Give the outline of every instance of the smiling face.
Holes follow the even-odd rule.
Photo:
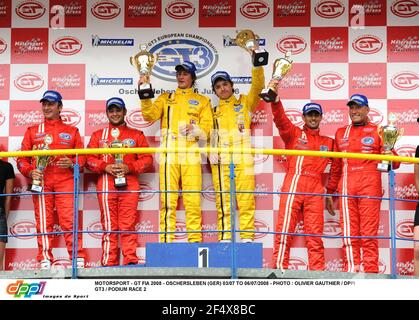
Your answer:
[[[302,116],[302,117],[306,126],[311,129],[318,129],[321,121],[322,121],[322,115],[318,112],[314,110],[313,110]]]
[[[214,85],[214,90],[216,94],[220,99],[225,99],[223,100],[230,98],[230,97],[233,93],[233,87],[232,83],[226,80],[220,79],[216,81]]]
[[[349,107],[349,115],[353,124],[362,124],[368,122],[368,116],[369,110],[370,110],[368,106],[361,106],[355,103],[351,103]]]
[[[42,110],[45,120],[56,120],[60,118],[60,114],[62,109],[62,105],[58,105],[60,104],[57,102],[52,102],[45,100],[43,100],[42,105]]]
[[[187,89],[192,87],[193,83],[193,79],[192,75],[184,70],[179,70],[176,74],[176,79],[178,84],[178,88],[181,89]]]
[[[124,118],[127,112],[128,111],[124,108],[122,108],[115,106],[110,106],[107,110],[106,114],[111,125],[118,126],[124,124]]]

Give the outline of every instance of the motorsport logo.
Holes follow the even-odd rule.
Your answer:
[[[159,58],[154,67],[152,72],[153,76],[163,80],[174,82],[176,81],[175,74],[176,76],[175,66],[184,62],[185,61],[190,61],[194,63],[197,69],[196,74],[198,78],[204,77],[212,71],[218,63],[218,52],[214,45],[207,39],[199,35],[187,33],[174,33],[162,35],[148,42],[149,52],[154,54],[158,54]]]
[[[236,42],[236,38],[233,38],[228,35],[223,35],[223,45],[224,47],[237,46]],[[266,39],[257,39],[259,46],[265,46],[266,44]]]
[[[92,47],[105,46],[133,46],[134,44],[134,39],[116,39],[108,38],[110,39],[101,38],[97,35],[92,35]]]
[[[100,77],[95,74],[91,74],[90,76],[91,80],[91,86],[111,85],[133,85],[133,78],[119,78],[115,77],[107,78]]]
[[[0,39],[0,54],[4,52],[4,50],[5,52],[7,48],[7,44],[5,40],[1,38]]]
[[[391,6],[391,12],[395,15],[402,18],[410,18],[416,16],[419,12],[419,5],[417,1],[413,0],[396,0],[398,1],[393,1],[393,2]]]
[[[371,73],[362,75],[354,75],[352,78],[352,88],[354,89],[375,88],[381,88],[383,85],[384,81],[383,76],[378,73],[374,72]]]
[[[301,37],[294,35],[287,35],[289,36],[282,37],[276,44],[277,49],[283,53],[287,53],[289,50],[294,55],[301,53],[307,48],[307,42]]]
[[[19,280],[15,282],[8,285],[6,289],[7,294],[12,295],[16,298],[21,298],[22,296],[25,298],[31,298],[33,294],[34,295],[39,295],[43,294],[46,285],[45,281],[29,283],[25,283],[23,280]]]

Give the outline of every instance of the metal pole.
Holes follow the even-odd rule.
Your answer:
[[[78,246],[78,222],[79,200],[79,184],[80,170],[78,162],[78,156],[76,153],[76,160],[73,170],[74,168],[74,190],[73,197],[74,201],[73,224],[73,231],[72,260],[72,279],[77,279],[77,268]]]
[[[391,249],[391,279],[397,279],[397,259],[396,236],[396,228],[395,205],[395,172],[392,170],[390,170],[389,175],[389,201],[390,223],[390,227]]]
[[[232,237],[231,248],[232,259],[231,270],[231,279],[238,279],[237,274],[236,251],[236,241],[235,214],[236,210],[235,206],[236,202],[235,194],[236,196],[235,183],[235,176],[233,159],[233,155],[231,153],[230,158],[230,167],[229,165],[230,171],[230,210],[231,232],[231,239]]]

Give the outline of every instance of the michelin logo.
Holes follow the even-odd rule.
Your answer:
[[[223,45],[224,47],[237,46],[236,42],[234,41],[237,39],[233,38],[229,37],[231,36],[225,36],[224,34],[223,39]],[[258,42],[259,46],[265,46],[266,44],[266,39],[258,39]]]
[[[103,78],[99,77],[95,74],[91,74],[91,86],[110,85],[133,85],[133,78]]]
[[[134,39],[102,39],[97,35],[92,35],[92,45],[93,47],[104,46],[134,46]]]
[[[252,77],[231,77],[232,82],[236,84],[251,84],[252,82]]]

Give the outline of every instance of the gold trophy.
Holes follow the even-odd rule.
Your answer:
[[[250,53],[252,57],[252,62],[255,67],[259,66],[263,66],[268,64],[268,59],[269,53],[264,49],[259,49],[259,43],[258,45],[259,36],[254,34],[253,31],[247,29],[239,32],[236,37],[235,42],[236,44]]]
[[[272,79],[281,80],[285,77],[290,70],[292,66],[293,61],[289,59],[291,55],[291,51],[288,51],[285,55],[285,57],[283,58],[276,59],[273,65],[273,70]],[[264,101],[269,102],[273,102],[275,101],[277,96],[276,90],[277,89],[268,87],[268,88],[263,89],[259,95]]]
[[[119,129],[115,128],[114,127],[111,131],[111,135],[114,139],[110,144],[110,148],[124,148],[125,144],[121,141],[118,138],[120,134],[120,133]],[[118,187],[123,187],[127,186],[126,176],[125,178],[124,174],[121,174],[114,179],[114,183],[115,187],[120,188]],[[115,163],[118,164],[122,164],[123,162],[124,154],[114,154]]]
[[[42,172],[43,172],[50,162],[51,158],[51,156],[47,155],[43,155],[41,156],[35,156],[36,164],[36,169],[41,171]],[[44,138],[44,144],[35,145],[33,146],[33,150],[49,150],[49,145],[53,143],[53,139],[51,135],[46,135]],[[43,185],[42,187],[43,182],[42,180],[34,179],[33,178],[32,183],[30,189],[33,192],[37,192],[39,193],[43,191]]]
[[[383,142],[383,148],[385,151],[389,151],[393,150],[396,142],[404,133],[404,128],[399,128],[401,129],[396,128],[394,124],[397,119],[397,115],[394,113],[390,113],[388,117],[388,125],[379,128],[379,133]],[[391,165],[389,161],[385,160],[377,164],[377,169],[380,171],[387,172],[391,170]]]
[[[140,76],[146,76],[147,81],[139,85],[138,92],[140,99],[147,99],[154,98],[154,93],[151,85],[149,82],[149,78],[151,74],[154,65],[158,59],[158,54],[153,54],[147,51],[147,46],[144,44],[140,44],[140,51],[134,56],[130,57],[130,61],[131,65],[135,67],[138,71]]]

